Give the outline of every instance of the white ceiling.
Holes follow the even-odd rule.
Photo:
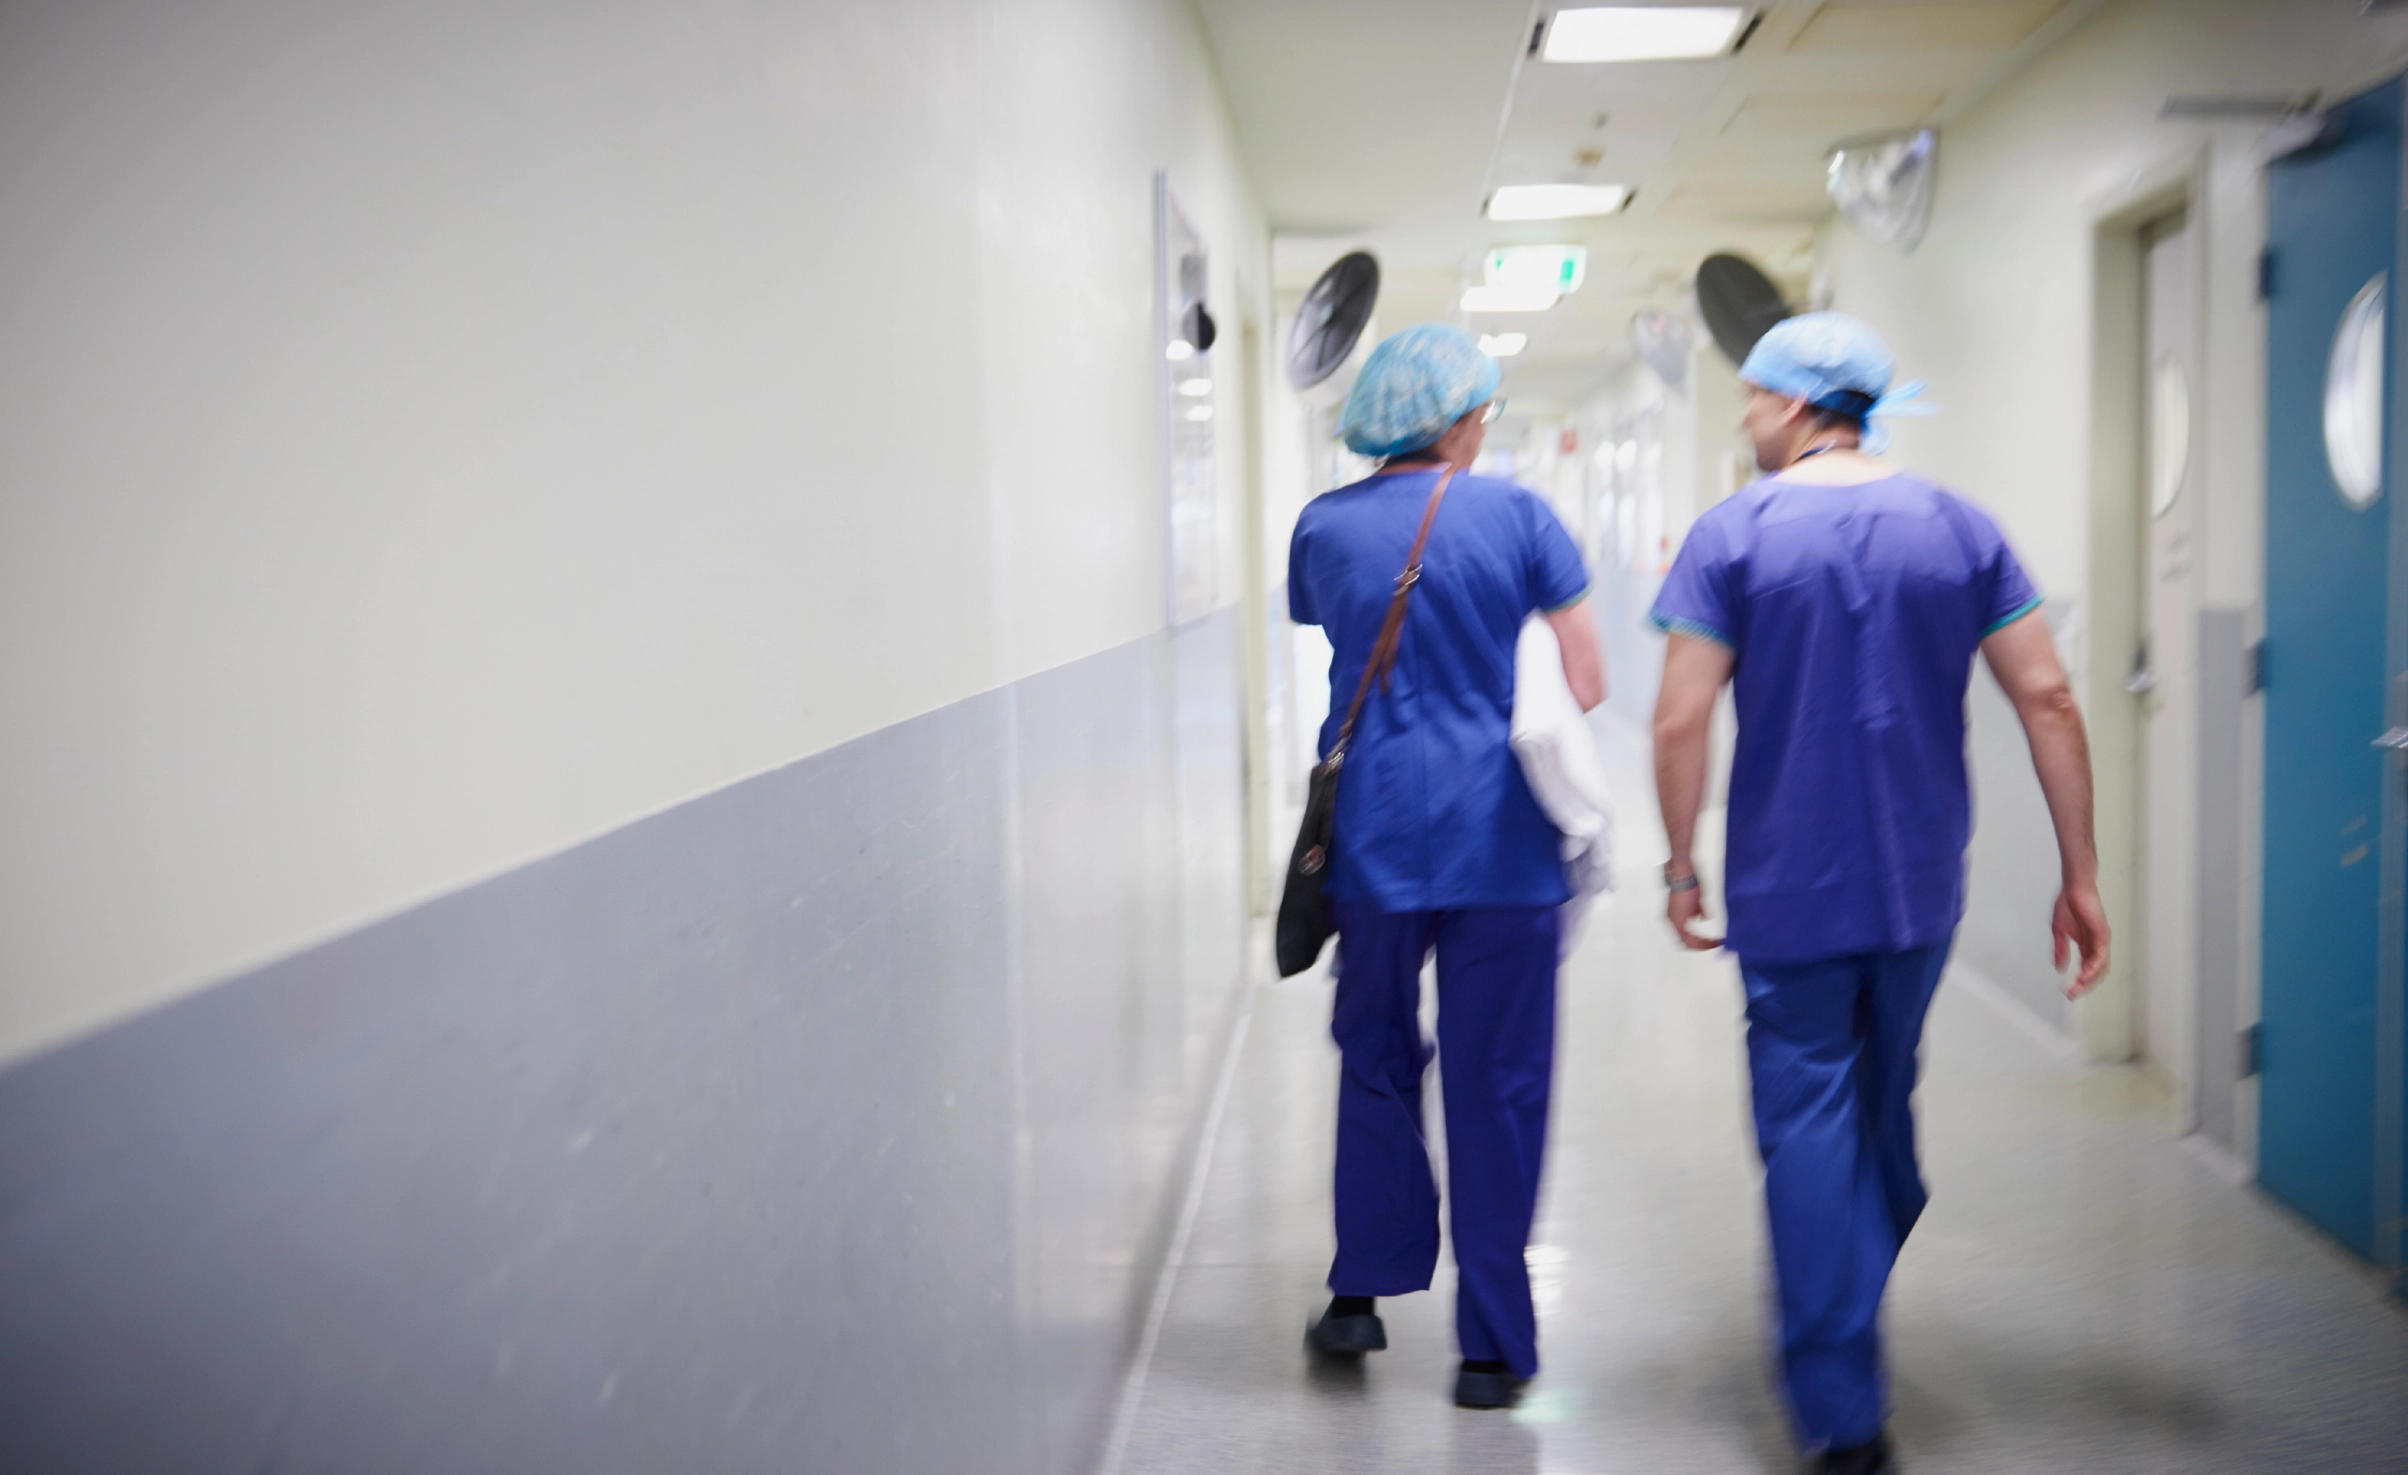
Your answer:
[[[1814,229],[1829,208],[1821,186],[1826,149],[1842,138],[1951,116],[2097,7],[2101,0],[1778,0],[1758,7],[1759,25],[1736,57],[1704,62],[1562,65],[1526,55],[1535,29],[1557,6],[1528,0],[1196,0],[1220,64],[1251,174],[1274,226],[1276,288],[1290,301],[1339,253],[1366,246],[1382,260],[1381,328],[1434,318],[1531,335],[1530,350],[1505,364],[1515,408],[1560,413],[1628,358],[1630,316],[1645,305],[1686,309],[1696,262],[1717,249],[1748,254],[1802,301]],[[1455,302],[1490,246],[1515,242],[1580,242],[1591,253],[1585,286],[1549,313],[1461,317]],[[1630,183],[1638,195],[1621,215],[1590,221],[1499,224],[1481,218],[1483,199],[1494,184],[1562,181]]]

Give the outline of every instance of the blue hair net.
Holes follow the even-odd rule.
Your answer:
[[[1394,457],[1431,444],[1468,411],[1492,399],[1499,380],[1498,366],[1470,333],[1448,324],[1425,323],[1402,330],[1378,344],[1366,361],[1346,401],[1339,430],[1346,445],[1358,454],[1378,458]]]
[[[1930,414],[1932,406],[1904,404],[1921,393],[1925,385],[1917,380],[1891,391],[1894,357],[1873,329],[1854,317],[1835,312],[1815,312],[1784,319],[1760,338],[1740,368],[1740,379],[1777,394],[1805,401],[1809,405],[1853,415],[1864,423],[1863,448],[1874,455],[1887,448],[1891,434],[1873,418],[1899,414]]]

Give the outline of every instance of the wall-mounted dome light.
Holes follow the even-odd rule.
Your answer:
[[[1689,361],[1694,351],[1694,341],[1686,323],[1661,309],[1647,309],[1635,314],[1632,325],[1632,339],[1641,356],[1667,388],[1680,391],[1686,383]]]
[[[1867,237],[1910,253],[1926,233],[1932,205],[1937,139],[1936,130],[1921,127],[1907,132],[1844,142],[1831,149],[1827,169],[1827,191],[1844,216]]]

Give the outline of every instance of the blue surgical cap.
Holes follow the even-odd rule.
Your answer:
[[[1785,319],[1764,333],[1738,371],[1743,381],[1820,408],[1846,413],[1864,422],[1863,449],[1875,454],[1887,447],[1889,431],[1872,423],[1871,417],[1900,413],[1930,413],[1929,407],[1900,408],[1924,388],[1920,380],[1890,391],[1895,361],[1888,347],[1870,327],[1854,317],[1835,312],[1814,312]]]
[[[1339,426],[1343,440],[1355,453],[1374,458],[1391,458],[1430,445],[1466,413],[1492,398],[1499,380],[1498,366],[1470,333],[1448,324],[1424,323],[1402,330],[1378,344],[1366,361],[1346,401]]]

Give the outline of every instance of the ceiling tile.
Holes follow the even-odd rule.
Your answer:
[[[1721,143],[1773,155],[1802,152],[1818,156],[1833,143],[1847,137],[1912,125],[1930,114],[1941,101],[1940,93],[1879,93],[1855,92],[1837,95],[1758,95],[1747,98],[1733,115],[1721,134]]]
[[[1817,218],[1830,207],[1826,192],[1818,182],[1761,182],[1726,180],[1687,180],[1672,186],[1660,205],[1665,214],[1684,217],[1750,221],[1807,220]]]
[[[1815,14],[1791,45],[1792,52],[1842,52],[1865,55],[1959,49],[2003,50],[2019,44],[2064,7],[2065,0],[1972,0],[1968,3],[1886,3],[1882,0],[1834,0]]]

